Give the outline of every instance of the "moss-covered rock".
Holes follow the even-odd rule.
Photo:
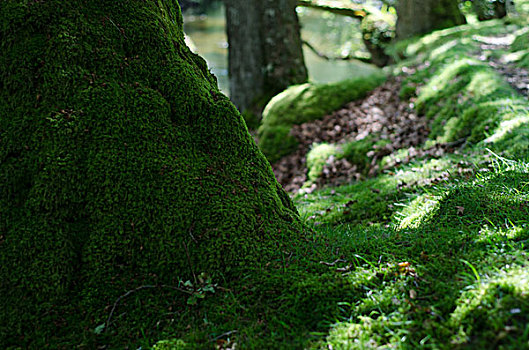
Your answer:
[[[114,301],[121,295],[142,285],[176,285],[202,272],[229,278],[264,266],[264,262],[280,259],[283,246],[298,245],[304,231],[292,202],[274,179],[270,166],[251,138],[240,115],[228,99],[220,93],[203,60],[184,45],[181,14],[176,0],[28,1],[0,2],[0,205],[0,348],[15,346],[42,348],[50,344],[88,344],[95,335],[90,330],[103,323],[96,331],[111,334],[105,322]],[[134,299],[118,322],[129,327],[130,334],[118,333],[118,337],[140,336],[141,319],[172,303],[185,304],[182,293],[170,289]],[[133,314],[140,305],[148,305],[148,315]]]
[[[342,144],[314,143],[306,156],[307,174],[307,180],[304,185],[304,187],[310,186],[321,177],[325,166],[332,157],[336,159],[345,159],[352,164],[356,166],[359,172],[366,174],[369,166],[370,160],[367,153],[378,146],[384,146],[389,141],[381,139],[377,141],[376,135],[370,135],[364,139],[348,141]]]
[[[318,119],[339,108],[348,102],[361,98],[384,81],[386,75],[379,71],[369,76],[325,84],[305,84],[293,86],[276,96],[269,102],[264,111],[262,124],[258,132],[260,148],[269,160],[273,162],[290,153],[296,148],[297,142],[294,137],[289,134],[293,125],[300,124]]]

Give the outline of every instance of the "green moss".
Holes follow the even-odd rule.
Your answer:
[[[511,45],[511,51],[515,52],[518,51],[527,50],[529,47],[529,31],[527,30],[523,30],[521,34],[517,35],[512,44]]]
[[[516,25],[506,25],[500,21],[495,20],[468,25],[436,32],[418,39],[406,41],[405,45],[399,43],[393,48],[404,56],[416,57],[401,62],[398,66],[425,62],[428,66],[405,78],[400,94],[406,95],[415,84],[421,85],[428,82],[419,89],[416,107],[418,112],[424,114],[431,119],[431,129],[430,138],[438,142],[448,142],[464,140],[470,145],[486,146],[515,159],[527,159],[527,153],[524,148],[527,131],[524,126],[527,122],[527,111],[529,105],[525,99],[514,91],[500,74],[483,62],[472,57],[481,44],[498,35],[510,35],[514,32],[523,38],[527,34],[525,29],[521,29]],[[523,52],[518,51],[505,57],[523,67]],[[500,54],[491,52],[492,56]]]
[[[528,260],[525,245],[529,236],[527,228],[529,214],[527,210],[528,180],[527,165],[511,161],[506,169],[499,168],[474,181],[463,178],[451,178],[435,186],[424,188],[420,181],[436,174],[431,169],[454,171],[460,163],[455,155],[438,160],[418,163],[411,168],[400,170],[390,178],[412,185],[411,192],[400,197],[394,206],[403,209],[400,213],[404,216],[401,227],[376,225],[369,228],[354,223],[331,227],[320,224],[319,230],[331,237],[342,253],[342,259],[353,262],[361,260],[362,268],[355,267],[348,275],[352,283],[361,283],[366,291],[348,310],[340,321],[334,323],[320,348],[330,345],[334,348],[362,349],[376,347],[411,348],[451,348],[456,344],[461,347],[480,348],[493,343],[508,349],[523,348],[527,343],[527,277],[525,271]],[[343,187],[334,189],[334,196],[320,198],[330,207],[340,204]],[[356,195],[362,185],[370,186],[380,178],[358,183],[349,189],[348,195]],[[362,197],[360,207],[372,204]]]
[[[429,216],[428,220],[440,227],[454,227],[466,230],[474,228],[479,228],[486,224],[490,224],[499,227],[509,222],[516,223],[526,223],[529,216],[529,208],[523,204],[529,197],[529,189],[527,185],[529,178],[527,174],[514,171],[508,171],[476,182],[462,185],[450,191],[440,200],[434,215]]]
[[[527,104],[497,73],[486,65],[472,59],[458,59],[439,68],[434,76],[421,91],[416,103],[418,111],[423,113],[432,119],[432,130],[430,137],[441,142],[450,142],[463,139],[475,144],[485,139],[494,133],[501,132],[502,121],[513,119]]]
[[[522,68],[529,68],[529,32],[525,26],[523,29],[519,30],[511,46],[512,53],[506,57],[512,62],[516,62],[516,65]]]
[[[524,68],[529,69],[529,51],[525,53],[518,62],[517,65],[520,67]]]
[[[358,140],[345,143],[342,147],[342,152],[341,157],[345,158],[351,163],[357,166],[359,171],[361,172],[367,169],[370,163],[370,159],[367,155],[368,152],[376,148],[382,147],[389,143],[389,141],[383,139],[377,140],[377,136],[373,135],[370,135],[365,138],[361,140]]]
[[[307,182],[303,185],[306,187],[311,185],[321,177],[323,169],[325,165],[332,155],[337,160],[345,158],[350,163],[357,166],[357,172],[366,174],[369,167],[370,159],[367,155],[368,152],[378,147],[382,147],[390,141],[384,140],[377,140],[376,135],[370,135],[362,140],[347,142],[343,144],[329,144],[325,143],[312,145],[312,149],[307,153],[306,162],[308,170],[307,177]]]
[[[3,297],[0,312],[0,348],[15,346],[35,348],[81,345],[91,348],[98,342],[118,347],[131,346],[138,338],[156,335],[169,324],[156,325],[169,306],[186,311],[186,294],[170,289],[139,290],[117,304],[112,324],[99,335],[91,331],[104,324],[117,297],[142,285],[177,285],[204,271],[216,280],[263,268],[263,261],[281,260],[282,248],[296,246],[296,255],[311,249],[293,204],[275,180],[269,164],[254,143],[235,107],[220,93],[203,60],[184,45],[181,14],[176,1],[51,1],[12,1],[0,3],[0,183],[0,293]]]
[[[399,62],[404,58],[408,58],[419,62],[424,61],[424,55],[429,55],[433,50],[451,42],[467,39],[467,43],[472,44],[473,40],[471,36],[476,35],[492,36],[505,34],[508,30],[502,21],[498,20],[492,20],[490,21],[467,24],[436,31],[422,37],[403,40],[397,42],[388,50]],[[466,52],[472,49],[467,46]]]
[[[485,36],[515,31],[499,22],[477,27],[466,26],[444,32],[447,37],[435,33],[419,40],[417,63],[426,63],[419,70],[407,77],[405,84],[426,84],[419,92],[418,108],[433,122],[432,146],[436,141],[467,140],[467,146],[458,150],[458,155],[444,155],[438,160],[417,160],[408,165],[388,170],[386,174],[345,186],[325,189],[295,198],[303,217],[318,224],[317,229],[335,240],[345,261],[364,261],[364,268],[373,278],[362,282],[366,292],[330,330],[326,339],[318,343],[318,347],[353,348],[494,348],[515,349],[527,347],[529,332],[527,314],[527,250],[529,207],[528,164],[503,158],[500,153],[519,160],[528,159],[528,101],[515,92],[496,71],[472,57],[481,40],[487,41]],[[391,158],[407,157],[406,150]],[[358,269],[354,269],[349,275],[356,281],[355,274]]]
[[[152,348],[154,350],[178,350],[187,349],[191,348],[182,340],[180,339],[173,339],[169,340],[163,340],[156,343]]]
[[[511,159],[517,159],[527,161],[529,161],[529,110],[527,110],[522,114],[516,118],[502,122],[499,127],[497,132],[485,140],[485,145],[489,146],[495,151]]]
[[[278,160],[283,156],[288,154],[297,149],[298,143],[294,136],[290,135],[291,126],[283,125],[274,125],[264,129],[262,128],[259,129],[259,144],[264,154],[273,150],[273,153],[268,153],[267,158],[272,163]]]
[[[370,76],[342,81],[337,83],[319,84],[305,84],[293,86],[273,98],[264,109],[263,116],[263,121],[258,133],[259,137],[259,146],[270,162],[274,162],[280,158],[292,152],[296,145],[289,137],[290,128],[294,125],[312,121],[321,118],[346,104],[346,103],[362,97],[368,92],[383,82],[385,77],[381,71]],[[284,145],[277,141],[289,139]]]
[[[451,344],[463,345],[473,348],[490,348],[490,341],[494,339],[494,347],[514,349],[525,348],[529,343],[529,275],[525,269],[517,267],[515,268],[506,268],[480,284],[476,288],[465,292],[457,302],[458,306],[451,316],[450,325],[455,334],[451,340]]]
[[[324,166],[330,156],[336,155],[338,150],[336,146],[324,143],[320,144],[313,144],[312,148],[309,152],[306,157],[306,162],[308,170],[307,178],[310,183],[316,180],[321,176]]]
[[[416,93],[417,87],[415,84],[411,83],[406,83],[408,84],[403,84],[401,88],[399,93],[399,97],[403,100],[407,100],[411,98],[412,97],[416,96]]]

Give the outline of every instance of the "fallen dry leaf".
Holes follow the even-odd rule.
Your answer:
[[[417,293],[416,291],[412,289],[412,290],[409,291],[410,300],[411,299],[415,299],[417,297]]]

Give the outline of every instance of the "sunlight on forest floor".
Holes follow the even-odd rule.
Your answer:
[[[403,70],[427,62],[427,66],[409,73],[403,85],[411,84],[417,92],[416,108],[433,122],[429,145],[466,139],[464,146],[453,154],[446,154],[437,160],[416,159],[408,164],[387,170],[375,178],[336,188],[328,188],[295,197],[302,215],[318,231],[339,241],[340,257],[349,264],[361,257],[360,263],[344,275],[354,281],[360,270],[373,276],[364,286],[365,296],[347,305],[345,319],[335,323],[326,339],[316,345],[337,349],[391,347],[436,348],[465,347],[478,348],[505,347],[516,349],[529,348],[529,299],[526,268],[529,262],[529,179],[528,150],[529,102],[506,83],[500,73],[475,56],[480,44],[494,45],[494,57],[508,55],[518,27],[488,23],[483,25],[465,26],[438,32],[402,46],[415,58],[402,64]]]
[[[529,110],[526,85],[527,50],[527,22],[518,18],[509,23],[497,20],[470,24],[433,33],[422,38],[409,40],[393,47],[393,56],[399,58],[390,75],[398,75],[399,94],[410,115],[416,113],[428,123],[429,133],[427,141],[413,147],[391,148],[391,153],[379,158],[355,157],[376,171],[364,171],[359,180],[339,186],[326,186],[318,180],[326,166],[331,168],[347,143],[333,143],[333,139],[310,143],[310,135],[323,135],[306,131],[323,125],[312,117],[303,120],[303,108],[294,114],[303,121],[286,120],[287,133],[296,123],[294,135],[306,134],[299,142],[304,145],[305,181],[319,184],[308,192],[304,186],[293,197],[303,220],[327,243],[326,255],[317,268],[307,261],[308,275],[289,267],[290,283],[283,274],[264,276],[260,287],[269,291],[261,306],[245,304],[249,294],[231,295],[215,314],[207,313],[210,335],[221,349],[236,347],[239,343],[251,348],[400,349],[496,348],[519,349],[529,348],[529,274]],[[353,150],[370,154],[391,142],[379,135],[361,142],[349,141]],[[194,342],[192,337],[160,344],[159,349],[185,348]],[[304,104],[303,97],[293,102],[278,95],[274,104]],[[199,339],[205,330],[197,326],[192,333]],[[340,119],[325,117],[325,124]],[[363,106],[359,103],[344,108]],[[335,126],[324,124],[330,131]]]

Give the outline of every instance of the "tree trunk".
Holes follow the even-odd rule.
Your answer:
[[[241,111],[252,109],[256,106],[262,106],[273,96],[291,85],[306,82],[308,77],[303,56],[299,23],[295,9],[297,0],[225,0],[229,49],[230,98]]]
[[[60,0],[34,1],[0,1],[0,240],[0,348],[37,346],[32,342],[69,335],[78,340],[94,336],[92,329],[109,315],[109,306],[121,295],[142,285],[179,285],[180,280],[197,282],[195,277],[202,272],[215,276],[223,275],[226,281],[265,267],[266,262],[282,261],[283,250],[308,241],[292,202],[276,181],[268,163],[253,141],[235,107],[219,90],[203,59],[191,52],[184,44],[181,13],[175,0]],[[149,312],[167,304],[164,292],[149,294]],[[131,305],[119,324],[130,318],[131,334],[140,332]],[[261,46],[271,62],[281,62],[280,52],[271,52],[272,42]],[[276,66],[265,76],[267,83],[284,78]],[[263,23],[270,26],[278,12],[269,11]],[[179,303],[186,300],[181,293],[171,297]],[[38,330],[40,339],[31,336]],[[277,47],[286,48],[286,40]]]
[[[458,0],[399,0],[396,7],[398,16],[396,28],[396,35],[397,39],[405,39],[413,36],[426,34],[432,31],[446,28],[467,23],[458,6]]]
[[[475,11],[479,21],[482,21],[505,17],[507,14],[507,3],[510,0],[504,1],[506,0],[492,0],[494,1],[486,0],[474,0],[473,5]]]

